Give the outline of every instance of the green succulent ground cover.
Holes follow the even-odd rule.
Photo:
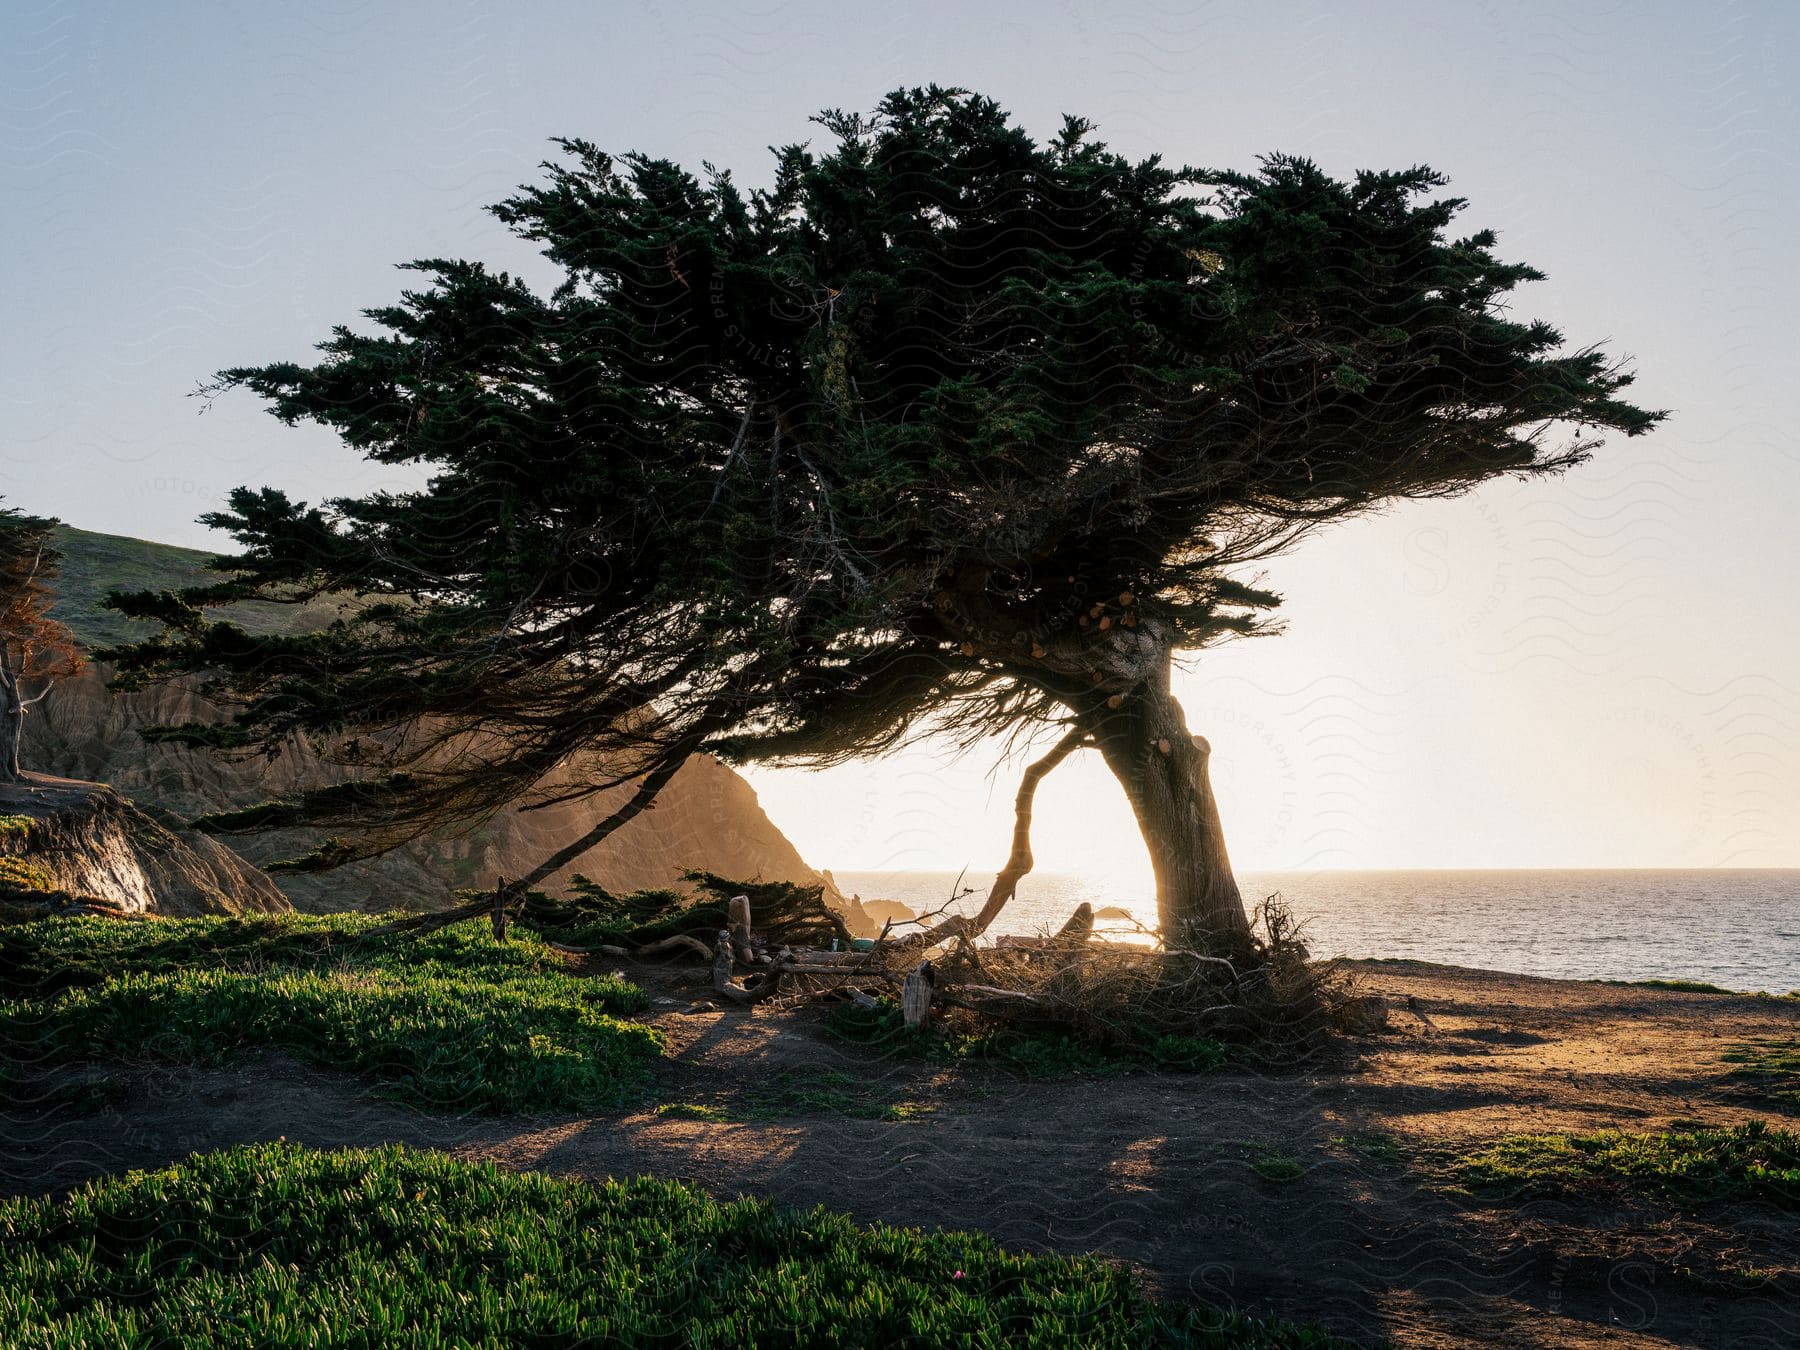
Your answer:
[[[66,1347],[374,1344],[435,1345],[805,1346],[1324,1347],[1342,1344],[1324,1333],[1148,1300],[1126,1271],[1100,1260],[1013,1255],[981,1235],[860,1226],[820,1209],[804,1213],[746,1199],[724,1205],[678,1183],[646,1179],[592,1186],[399,1148],[315,1152],[290,1145],[256,1145],[197,1157],[160,1171],[100,1180],[63,1197],[0,1203],[0,1246],[22,1256],[0,1265],[0,1323],[20,1347]]]
[[[1755,1091],[1774,1109],[1790,1113],[1800,1113],[1800,1038],[1762,1037],[1731,1046],[1722,1056],[1725,1061],[1734,1065],[1733,1076],[1749,1080]]]
[[[1640,1133],[1612,1130],[1575,1135],[1555,1133],[1520,1135],[1506,1138],[1454,1163],[1451,1171],[1458,1181],[1474,1190],[1516,1198],[1607,1192],[1685,1205],[1717,1201],[1761,1200],[1786,1209],[1800,1208],[1800,1133],[1753,1119],[1739,1126]]]
[[[94,917],[41,919],[0,929],[0,1054],[17,1066],[147,1060],[220,1064],[249,1049],[280,1049],[312,1062],[359,1071],[401,1100],[436,1109],[500,1111],[590,1110],[619,1105],[641,1090],[662,1048],[656,1031],[623,1019],[646,1001],[639,988],[613,976],[574,976],[557,954],[528,932],[499,945],[482,925],[463,925],[422,937],[371,934],[378,922],[365,916],[282,916],[126,922]]]

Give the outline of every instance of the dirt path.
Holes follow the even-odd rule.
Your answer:
[[[1358,1042],[1352,1063],[1298,1074],[1144,1075],[1031,1082],[983,1068],[950,1070],[840,1044],[796,1021],[738,1010],[692,1012],[665,981],[657,1020],[673,1044],[661,1098],[728,1121],[641,1112],[557,1120],[428,1117],[371,1099],[356,1082],[275,1059],[224,1071],[134,1069],[123,1103],[88,1112],[0,1113],[0,1189],[27,1193],[62,1188],[92,1174],[164,1162],[196,1150],[279,1136],[318,1147],[402,1141],[588,1178],[642,1172],[687,1178],[718,1194],[754,1193],[907,1225],[980,1228],[1019,1248],[1104,1252],[1140,1266],[1158,1292],[1236,1304],[1407,1346],[1793,1346],[1800,1343],[1800,1223],[1765,1207],[1714,1207],[1690,1216],[1655,1206],[1485,1203],[1446,1192],[1436,1164],[1498,1135],[1539,1130],[1656,1129],[1686,1120],[1728,1125],[1767,1111],[1719,1057],[1728,1045],[1754,1036],[1800,1036],[1800,1002],[1549,981],[1437,967],[1363,966],[1365,984],[1393,1000],[1390,1032]],[[1266,1180],[1250,1164],[1280,1158],[1300,1164],[1295,1180]],[[1771,1275],[1759,1288],[1724,1291],[1725,1272],[1753,1268]],[[904,1119],[859,1118],[904,1105]]]

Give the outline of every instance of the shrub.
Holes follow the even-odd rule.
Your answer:
[[[40,863],[9,854],[0,854],[0,895],[14,897],[55,891],[57,887],[54,879],[45,867]]]
[[[655,889],[615,895],[583,876],[574,877],[567,898],[557,901],[537,891],[526,895],[521,922],[558,942],[589,947],[605,944],[635,947],[682,934],[696,937],[710,946],[719,930],[727,926],[729,899],[741,894],[749,899],[758,939],[777,945],[822,946],[835,938],[848,943],[851,935],[842,918],[823,900],[823,887],[781,882],[740,882],[702,871],[688,871],[681,879],[696,889],[692,896],[676,890]]]

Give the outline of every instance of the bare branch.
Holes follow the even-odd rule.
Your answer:
[[[982,935],[1015,893],[1018,883],[1033,867],[1034,861],[1030,846],[1030,832],[1036,792],[1041,781],[1070,754],[1091,740],[1086,728],[1077,726],[1069,730],[1054,747],[1025,770],[1015,802],[1015,823],[1011,852],[1005,865],[996,877],[983,907],[972,917],[953,917],[922,934],[910,935],[905,941],[935,945],[954,937],[974,938]]]

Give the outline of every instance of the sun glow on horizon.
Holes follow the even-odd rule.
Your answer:
[[[1650,653],[1653,635],[1618,627],[1570,633],[1566,593],[1590,543],[1578,517],[1583,501],[1617,469],[1590,464],[1558,483],[1492,485],[1461,501],[1416,503],[1324,533],[1270,567],[1270,583],[1285,595],[1286,633],[1225,644],[1192,657],[1175,681],[1190,726],[1213,744],[1212,774],[1236,871],[1800,867],[1800,834],[1782,827],[1793,811],[1785,783],[1800,780],[1800,741],[1786,727],[1779,681],[1736,679],[1708,697],[1707,648]],[[925,746],[827,771],[747,769],[767,811],[813,865],[851,871],[992,869],[1006,858],[1018,779],[1030,754],[997,764],[979,748],[959,757]],[[1095,753],[1072,755],[1041,784],[1031,838],[1039,870],[1100,878],[1132,893],[1153,891],[1149,859],[1121,787]],[[1528,524],[1552,517],[1527,546]]]

